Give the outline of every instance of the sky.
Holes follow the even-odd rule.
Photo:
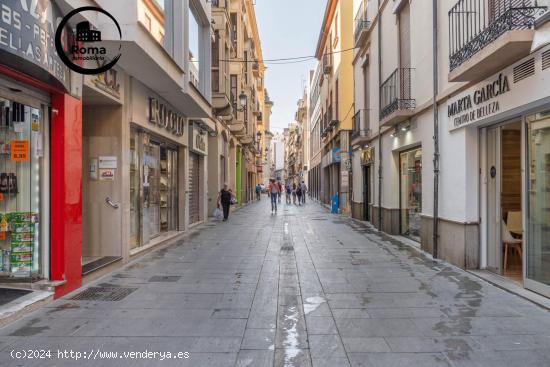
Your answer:
[[[255,7],[264,60],[306,56],[314,55],[326,4],[326,0],[255,0]],[[273,112],[271,119],[271,131],[275,133],[279,132],[294,120],[298,100],[301,96],[309,78],[309,71],[315,67],[316,60],[305,62],[281,65],[266,64],[267,68],[265,79],[265,85],[271,99],[274,103]]]

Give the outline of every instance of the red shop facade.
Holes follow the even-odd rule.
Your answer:
[[[54,2],[13,1],[2,7],[0,23],[0,63],[0,286],[22,287],[40,283],[55,286],[55,298],[59,297],[81,286],[82,220],[82,104],[81,97],[82,83],[80,75],[71,75],[70,70],[62,63],[55,52],[54,39],[56,27],[62,15]]]

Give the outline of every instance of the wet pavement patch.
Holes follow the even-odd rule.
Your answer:
[[[156,275],[158,276],[153,276],[147,281],[150,282],[165,282],[169,283],[172,282],[176,282],[181,279],[181,276],[160,276]]]

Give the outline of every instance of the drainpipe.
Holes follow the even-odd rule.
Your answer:
[[[379,177],[378,200],[379,211],[378,216],[379,230],[382,231],[382,208],[381,204],[382,192],[382,133],[380,123],[379,124],[378,138],[379,146],[379,169],[378,173]],[[379,92],[378,90],[379,102],[379,112],[380,114],[381,104],[380,88],[382,75],[381,64],[382,60],[381,51],[381,46],[382,36],[381,32],[382,18],[379,13],[378,18],[378,25],[377,23],[378,30],[377,34],[378,38],[377,53],[378,51],[378,84]],[[378,12],[380,12],[380,0],[378,0]]]
[[[438,11],[437,0],[433,0],[433,107],[434,129],[434,155],[433,159],[434,169],[434,196],[433,219],[433,257],[438,258],[438,247],[439,243],[438,228],[439,192],[439,165],[440,161],[439,138],[439,131],[438,108],[437,98],[438,90],[438,17]]]

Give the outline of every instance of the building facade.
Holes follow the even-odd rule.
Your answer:
[[[112,69],[93,75],[83,75],[69,70],[56,55],[53,45],[43,49],[41,54],[54,55],[48,64],[1,43],[0,80],[1,124],[5,127],[1,143],[6,170],[1,175],[0,201],[3,205],[0,214],[0,283],[53,289],[57,298],[161,245],[180,239],[189,228],[206,221],[216,204],[217,194],[224,183],[229,183],[243,203],[251,198],[253,185],[258,181],[264,163],[259,152],[269,144],[269,118],[272,102],[265,103],[264,68],[252,1],[163,0],[82,1],[78,5],[101,6],[119,22],[122,32],[106,27],[91,13],[86,13],[85,25],[94,39],[121,42],[121,57]],[[23,27],[15,27],[10,31],[16,37],[31,43],[33,36],[24,29],[38,29],[53,39],[58,21],[71,9],[58,7],[55,1],[43,1],[29,6],[15,1],[9,10],[20,15]],[[76,24],[69,23],[65,32],[70,35]],[[45,11],[52,17],[38,16]],[[259,128],[268,119],[264,129]]]
[[[550,88],[547,84],[550,55],[548,33],[548,1],[483,1],[473,2],[455,0],[427,2],[356,0],[354,4],[354,112],[351,144],[353,148],[352,171],[352,217],[370,222],[387,233],[405,236],[417,243],[423,250],[463,268],[486,270],[520,282],[530,289],[550,297],[546,236],[548,217],[545,210],[548,167],[545,162],[549,145],[546,141]],[[478,14],[481,22],[467,23],[468,14]]]
[[[352,23],[353,3],[349,1],[332,0],[327,3],[316,50],[316,56],[320,64],[319,86],[320,120],[319,134],[321,142],[321,181],[320,200],[328,205],[335,196],[338,200],[340,212],[347,213],[350,209],[349,193],[350,189],[349,173],[350,151],[350,133],[352,129],[353,105],[354,100],[353,91],[353,69],[352,65],[353,57],[353,27]]]

